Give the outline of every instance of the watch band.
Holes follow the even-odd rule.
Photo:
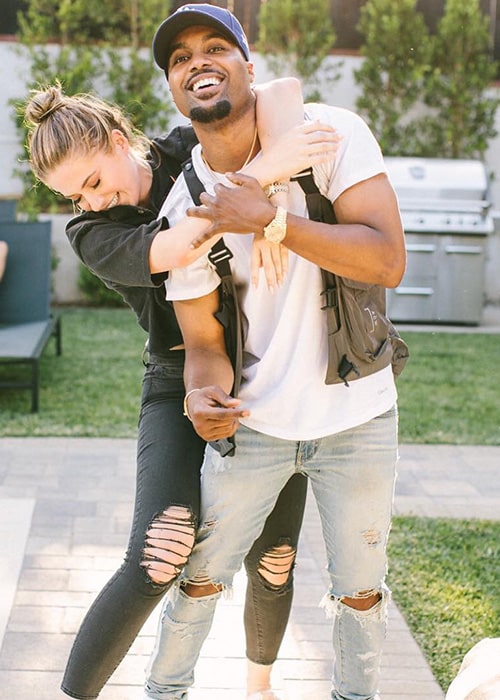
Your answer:
[[[264,191],[265,195],[269,198],[275,194],[280,192],[285,193],[289,193],[289,187],[287,183],[283,182],[275,182],[265,186]]]

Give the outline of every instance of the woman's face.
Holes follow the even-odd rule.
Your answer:
[[[45,179],[45,184],[72,201],[79,208],[85,211],[100,211],[119,205],[138,205],[147,203],[152,180],[151,169],[133,157],[128,140],[119,130],[113,130],[113,144],[110,152],[99,151],[91,155],[73,156],[55,168]]]

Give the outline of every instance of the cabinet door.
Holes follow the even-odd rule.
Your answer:
[[[442,235],[441,240],[439,259],[439,273],[437,299],[438,303],[438,319],[449,322],[478,324],[481,319],[484,300],[484,293],[485,237],[479,236]]]
[[[406,233],[407,266],[402,282],[397,288],[388,290],[387,295],[387,307],[389,317],[395,321],[434,321],[437,311],[437,298],[439,240],[436,234]]]

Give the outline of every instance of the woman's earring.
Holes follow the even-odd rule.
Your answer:
[[[72,201],[73,214],[76,216],[77,215],[85,212],[85,210],[79,205],[76,202]]]

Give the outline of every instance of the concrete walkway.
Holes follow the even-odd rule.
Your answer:
[[[0,440],[0,644],[0,700],[51,700],[64,697],[57,688],[78,623],[95,595],[121,561],[129,529],[134,482],[135,444],[133,440],[38,438],[4,438]],[[402,446],[395,506],[396,514],[417,514],[430,516],[500,518],[500,447]],[[282,691],[284,700],[320,700],[329,698],[330,674],[330,625],[317,605],[325,591],[324,555],[317,511],[313,499],[309,499],[298,558],[294,609],[274,674],[275,686]],[[196,688],[190,695],[191,700],[243,700],[245,670],[242,620],[244,575],[237,575],[234,599],[220,603],[214,628],[206,644],[196,672]],[[444,696],[396,606],[392,603],[381,685],[382,700],[441,700]],[[103,700],[140,700],[145,667],[154,638],[157,615],[155,611],[99,698]]]

